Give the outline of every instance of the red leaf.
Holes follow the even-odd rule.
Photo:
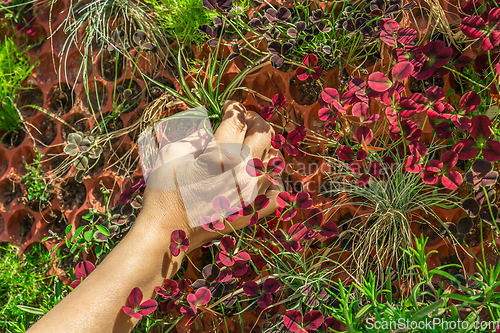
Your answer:
[[[458,153],[458,158],[461,160],[468,160],[473,158],[477,156],[477,155],[481,149],[475,141],[470,139],[463,139],[455,144],[453,150]]]
[[[253,177],[258,177],[264,174],[265,170],[263,162],[259,159],[256,158],[249,161],[246,167],[246,170],[249,175]]]
[[[470,135],[476,140],[487,140],[493,133],[491,120],[485,115],[476,115],[471,120],[471,126],[469,130]]]
[[[77,279],[85,279],[95,268],[95,266],[89,261],[84,261],[77,264],[74,270],[75,271],[75,275]]]
[[[317,65],[318,60],[317,56],[314,54],[308,54],[303,57],[302,61],[304,64],[305,65],[309,67],[313,67]]]
[[[444,170],[448,170],[455,166],[458,161],[458,155],[455,151],[451,150],[446,152],[442,155],[441,160],[442,163],[443,161],[443,168]]]
[[[285,166],[285,162],[279,157],[275,157],[271,159],[270,159],[267,166],[267,173],[270,175],[277,175],[281,173],[284,170]]]
[[[482,18],[478,16],[474,16],[470,17],[466,17],[462,19],[462,24],[461,22],[460,28],[465,35],[470,38],[475,39],[480,38],[484,36],[484,29],[486,29],[486,24]]]
[[[271,140],[271,145],[276,149],[281,149],[284,145],[286,141],[284,137],[282,135],[278,134],[276,135],[274,135]],[[262,166],[262,172],[264,169],[263,164]]]
[[[434,172],[428,171],[424,171],[423,173],[422,171],[421,177],[425,184],[436,184],[439,180],[439,176]]]
[[[286,100],[286,97],[283,95],[278,93],[273,96],[272,101],[273,105],[276,109],[281,107],[285,104]]]
[[[332,88],[326,88],[322,93],[322,98],[326,103],[331,104],[335,101],[339,101],[339,95],[337,90]]]
[[[392,83],[383,73],[379,72],[375,72],[370,75],[368,79],[368,84],[370,88],[377,92],[383,92],[389,89],[392,85]]]
[[[367,118],[370,112],[370,109],[367,103],[361,102],[354,104],[352,111],[353,116],[359,117],[362,122],[365,118]]]
[[[295,310],[287,310],[283,316],[284,325],[289,331],[294,332],[298,331],[301,327],[302,321],[302,315],[299,311]]]
[[[442,182],[445,187],[451,190],[454,190],[458,188],[462,183],[462,178],[461,174],[457,171],[449,171],[448,173],[442,176]]]
[[[500,142],[498,141],[488,141],[483,147],[482,152],[483,156],[486,160],[491,162],[495,162],[500,160]]]
[[[303,323],[304,329],[309,330],[316,330],[322,325],[323,321],[323,315],[317,310],[313,310],[307,313],[306,313],[303,319]]]
[[[401,81],[405,79],[410,76],[414,69],[414,66],[408,61],[403,61],[395,65],[392,71],[392,77],[393,81]]]
[[[357,129],[356,134],[356,139],[361,143],[369,144],[373,138],[373,133],[371,129],[365,126],[361,126]]]

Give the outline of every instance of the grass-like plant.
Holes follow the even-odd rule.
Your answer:
[[[330,209],[337,210],[344,207],[353,206],[359,210],[351,218],[338,226],[342,229],[340,245],[352,252],[350,257],[354,262],[354,271],[350,273],[359,281],[371,271],[379,275],[383,274],[386,268],[395,265],[400,273],[404,274],[412,264],[409,256],[400,250],[400,248],[411,248],[413,239],[413,235],[410,225],[415,222],[426,223],[421,215],[431,216],[442,223],[439,217],[431,207],[440,207],[448,209],[458,207],[459,198],[453,193],[446,193],[436,188],[430,187],[422,181],[419,173],[409,173],[404,166],[404,160],[399,153],[388,151],[384,154],[375,155],[379,160],[379,176],[375,177],[372,175],[367,183],[363,183],[372,171],[354,171],[348,164],[336,161],[332,162],[333,171],[329,176],[332,188],[324,193],[339,198],[339,203]],[[435,145],[428,148],[430,156],[437,151],[439,146]],[[383,163],[384,156],[392,159],[392,163]]]
[[[30,75],[34,67],[27,60],[11,38],[5,38],[0,44],[0,129],[6,132],[19,130],[21,126],[21,122],[22,118],[15,105],[17,93],[21,83]]]
[[[0,325],[2,332],[23,333],[44,314],[57,304],[63,297],[63,290],[62,285],[57,278],[47,276],[52,260],[49,256],[47,251],[42,251],[44,247],[40,244],[34,246],[30,252],[25,254],[21,260],[19,257],[19,248],[11,244],[5,243],[0,245],[0,293],[2,296],[0,300]]]

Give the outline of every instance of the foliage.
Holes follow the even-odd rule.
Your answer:
[[[35,153],[35,157],[33,163],[29,164],[23,159],[24,164],[27,171],[24,175],[21,176],[21,180],[23,181],[23,185],[27,193],[26,197],[28,201],[39,201],[42,206],[47,203],[49,195],[53,189],[52,185],[48,185],[44,174],[45,170],[42,168],[41,159],[43,158],[43,154],[35,147],[34,149]]]
[[[20,129],[22,119],[20,114],[15,105],[18,90],[21,84],[31,73],[34,67],[30,65],[28,61],[12,39],[5,38],[0,45],[0,83],[1,87],[0,92],[0,130],[7,131],[15,131]]]
[[[35,19],[33,15],[33,1],[15,0],[5,0],[0,6],[0,15],[6,19],[9,20],[11,25],[15,27],[16,31],[24,31],[29,35],[33,35],[36,33],[36,29],[33,27],[31,25]]]
[[[20,259],[19,254],[19,248],[13,245],[4,243],[0,247],[1,256],[0,257],[0,294],[4,296],[0,299],[0,326],[4,328],[9,332],[18,333],[24,332],[45,313],[47,312],[61,300],[66,292],[66,288],[59,281],[57,277],[49,276],[46,275],[50,268],[52,260],[48,255],[48,251],[42,251],[46,248],[43,245],[35,243],[31,251],[27,253]]]

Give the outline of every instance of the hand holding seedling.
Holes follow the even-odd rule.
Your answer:
[[[123,305],[136,312],[146,311],[151,302],[147,300],[155,297],[154,287],[162,285],[165,278],[172,277],[180,267],[184,254],[216,238],[233,230],[245,227],[252,220],[253,214],[231,214],[235,200],[242,198],[252,198],[246,204],[251,205],[254,198],[262,199],[264,194],[270,201],[258,213],[260,218],[277,210],[276,197],[280,190],[268,177],[249,177],[246,167],[248,159],[259,159],[265,163],[281,154],[271,147],[272,128],[256,113],[247,111],[242,104],[230,101],[224,105],[225,115],[213,140],[196,134],[176,143],[170,144],[160,151],[163,165],[175,160],[169,167],[175,173],[164,173],[160,166],[149,174],[142,210],[129,233],[94,271],[74,290],[30,329],[28,333],[45,332],[130,332],[141,315],[128,316],[122,309]],[[232,174],[231,178],[222,177],[218,182],[206,182],[217,165]],[[189,247],[180,251],[175,242],[180,239],[189,239]],[[209,214],[213,210],[224,215],[222,229],[216,218]],[[228,179],[236,182],[238,187],[228,187]],[[234,212],[248,211],[248,207],[241,207]],[[186,149],[195,143],[199,149]],[[187,207],[195,209],[195,213],[186,211]],[[215,197],[211,188],[219,191]],[[194,223],[199,216],[201,223]],[[135,292],[136,297],[131,297],[131,291]],[[130,298],[135,302],[129,304]]]

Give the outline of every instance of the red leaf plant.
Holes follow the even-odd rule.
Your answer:
[[[296,214],[298,209],[307,209],[311,207],[313,202],[308,192],[300,192],[292,196],[289,192],[280,192],[277,197],[276,200],[279,207],[276,211],[276,216],[281,218],[282,221],[288,221],[292,219]]]
[[[336,235],[338,230],[336,223],[332,221],[329,221],[322,224],[323,219],[323,215],[318,208],[314,208],[309,211],[306,219],[308,223],[314,230],[309,230],[308,234],[306,238],[310,239],[318,235],[318,234],[326,238],[330,238]]]
[[[180,309],[181,314],[186,317],[190,317],[192,318],[186,323],[186,327],[192,324],[196,319],[201,312],[200,309],[210,312],[212,311],[207,310],[204,306],[209,303],[212,297],[210,290],[208,288],[202,287],[197,290],[194,294],[189,294],[187,297],[187,301],[191,307],[183,306]]]
[[[399,24],[395,20],[388,18],[383,18],[379,20],[379,26],[381,30],[380,38],[387,46],[394,47],[398,43],[405,45],[405,44],[409,44],[416,40],[417,34],[415,30],[410,28],[406,28],[399,30]]]
[[[272,106],[268,106],[263,108],[260,113],[263,118],[267,120],[271,118],[274,113],[274,111],[280,108],[284,105],[286,101],[286,97],[284,95],[280,94],[275,94],[272,99]]]
[[[74,270],[76,278],[76,280],[72,281],[70,285],[71,288],[76,288],[91,272],[95,270],[95,266],[89,261],[83,261],[79,263],[78,263],[75,268]]]
[[[361,187],[367,185],[371,177],[380,177],[382,169],[380,163],[376,161],[373,161],[368,164],[368,168],[366,161],[361,162],[355,162],[350,165],[350,168],[354,173],[362,175],[358,178],[357,185]]]
[[[251,258],[249,254],[245,252],[235,252],[234,238],[230,236],[224,236],[220,241],[221,251],[216,254],[215,259],[216,263],[221,267],[230,267],[233,274],[237,276],[242,276],[247,272],[248,268],[248,263]]]
[[[148,300],[142,303],[143,294],[140,288],[136,287],[130,292],[129,299],[130,307],[126,306],[122,306],[122,310],[128,315],[134,318],[139,319],[154,312],[159,304],[154,300]]]
[[[474,39],[483,38],[482,45],[483,50],[490,50],[499,45],[500,45],[500,8],[494,8],[490,10],[486,19],[480,16],[474,16],[464,17],[460,26],[461,31],[468,37]]]
[[[478,115],[471,118],[471,124],[469,130],[469,134],[474,139],[463,139],[456,143],[453,149],[458,153],[458,158],[462,160],[469,160],[475,158],[481,151],[485,160],[492,162],[500,161],[500,142],[495,140],[487,141],[493,135],[492,124],[490,119],[485,115]]]
[[[257,305],[262,309],[269,307],[273,302],[275,297],[274,293],[278,291],[280,287],[278,280],[271,278],[267,278],[260,287],[255,281],[248,281],[243,284],[243,290],[246,295],[250,297],[254,297],[258,296]]]
[[[275,157],[270,159],[268,163],[267,167],[265,167],[263,162],[257,158],[251,160],[247,163],[246,170],[249,175],[253,177],[259,177],[263,175],[270,181],[275,185],[279,184],[278,180],[274,178],[276,176],[282,173],[285,167],[285,162],[279,157]]]
[[[453,54],[453,50],[451,47],[447,47],[445,43],[439,40],[429,42],[429,43],[422,47],[421,51],[426,59],[420,67],[416,66],[413,75],[415,79],[420,80],[424,80],[432,76],[434,72],[438,70],[445,65],[449,63]]]
[[[276,239],[280,243],[284,246],[287,251],[295,253],[302,249],[302,241],[306,239],[307,233],[307,229],[305,225],[301,223],[297,223],[290,227],[287,233],[282,230],[272,231],[271,233]]]
[[[318,102],[321,108],[318,112],[318,119],[325,121],[335,121],[340,113],[343,114],[347,114],[344,108],[340,102],[339,94],[337,90],[332,88],[326,88],[322,93],[320,99],[319,97]]]
[[[165,279],[163,282],[162,286],[157,286],[156,285],[155,290],[160,296],[166,300],[168,300],[176,296],[180,293],[177,282],[174,280],[169,279]]]
[[[323,69],[321,67],[317,66],[318,59],[316,55],[312,54],[308,54],[303,57],[302,61],[304,65],[308,67],[309,68],[299,67],[297,70],[297,78],[302,81],[306,80],[309,76],[314,80],[319,80],[323,73]]]
[[[258,211],[264,209],[271,201],[264,195],[260,195],[255,198],[253,206],[247,202],[243,201],[238,205],[239,211],[240,216],[248,216],[252,215],[248,225],[252,226],[256,226],[255,225],[259,219]]]
[[[218,196],[213,199],[212,206],[216,213],[211,216],[206,216],[202,217],[201,222],[203,228],[208,231],[214,232],[224,230],[225,226],[225,222],[232,222],[239,217],[239,210],[235,207],[231,207],[230,200],[223,196]],[[248,165],[247,168],[248,171]]]
[[[306,136],[306,131],[303,126],[299,126],[299,127],[293,130],[288,133],[286,139],[283,135],[279,134],[274,135],[271,140],[271,145],[276,149],[280,149],[284,148],[285,152],[292,156],[299,156],[301,157],[306,155],[298,149],[302,147],[304,140]]]
[[[454,151],[448,151],[443,154],[440,160],[429,160],[423,171],[421,175],[422,180],[427,184],[436,184],[441,180],[442,184],[447,188],[451,190],[457,189],[462,183],[462,175],[458,171],[450,170],[455,166],[458,161],[458,154]]]
[[[189,247],[190,242],[186,235],[185,231],[181,230],[176,230],[172,232],[171,237],[172,242],[169,246],[169,248],[173,256],[178,256],[180,253],[180,251],[186,251]]]
[[[297,310],[289,310],[285,312],[283,318],[285,327],[292,332],[307,333],[311,331],[316,331],[323,323],[323,315],[317,310],[313,310],[307,313],[303,317],[301,312]]]

